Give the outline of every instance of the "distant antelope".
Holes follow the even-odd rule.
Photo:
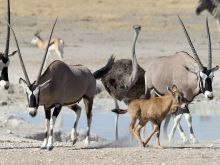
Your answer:
[[[7,29],[5,51],[4,53],[0,52],[0,76],[1,74],[0,79],[0,86],[4,88],[4,89],[8,89],[10,85],[9,80],[8,73],[8,69],[10,62],[10,58],[8,58],[16,54],[17,51],[15,51],[10,54],[9,53],[10,34],[10,29],[7,25]],[[10,22],[10,0],[7,0],[7,22],[11,23]]]
[[[45,138],[43,143],[41,147],[42,149],[46,148],[50,151],[53,147],[53,129],[56,119],[60,112],[63,106],[69,106],[72,110],[76,112],[77,116],[72,132],[72,136],[73,144],[77,141],[77,137],[76,130],[81,111],[81,108],[76,104],[82,99],[83,99],[85,106],[87,118],[87,136],[84,144],[89,144],[90,140],[90,128],[92,120],[92,113],[93,99],[96,92],[96,81],[89,69],[81,65],[71,65],[69,66],[63,62],[57,60],[51,63],[43,74],[41,74],[45,61],[49,46],[48,43],[46,50],[36,81],[31,84],[22,58],[17,40],[13,29],[11,28],[13,33],[18,51],[19,57],[25,78],[25,80],[20,78],[19,83],[25,88],[27,96],[28,104],[28,109],[29,113],[32,117],[36,116],[38,107],[42,105],[44,108],[46,121],[46,125]],[[49,41],[51,41],[51,37],[56,23],[57,19],[56,19],[51,32]],[[53,114],[51,118],[51,109],[54,108]]]
[[[123,110],[122,109],[121,114],[128,112],[131,118],[130,129],[131,132],[142,146],[145,147],[150,140],[152,136],[156,133],[157,137],[157,144],[159,148],[160,146],[160,142],[159,138],[160,134],[160,129],[161,123],[166,117],[169,114],[175,113],[179,107],[180,107],[184,108],[186,104],[185,99],[183,93],[179,91],[177,87],[173,85],[171,90],[169,87],[167,88],[168,92],[163,96],[153,98],[146,100],[148,99],[135,99],[130,102],[127,110]],[[149,121],[153,123],[154,127],[154,129],[150,136],[149,136],[144,143],[142,140],[140,134],[141,129],[146,125]],[[138,121],[138,124],[135,123]]]
[[[58,55],[58,56],[61,61],[63,58],[64,41],[62,39],[55,37],[56,38],[52,38],[50,44],[48,51],[47,59],[53,51],[54,52]],[[36,36],[32,39],[31,43],[34,45],[38,45],[37,46],[42,49],[46,49],[48,44],[48,40],[43,40],[43,39],[40,35],[41,30],[39,30],[33,35]]]

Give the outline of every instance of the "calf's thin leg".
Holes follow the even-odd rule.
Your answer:
[[[161,147],[160,142],[160,138],[159,140],[160,135],[160,131],[161,123],[159,123],[157,127],[157,133],[156,131],[157,141],[157,147]]]
[[[144,146],[144,142],[142,141],[140,133],[142,128],[145,126],[147,121],[146,122],[140,121],[139,122],[135,129],[133,130],[135,137],[139,143],[143,146]]]
[[[151,133],[149,137],[148,137],[144,143],[144,147],[145,147],[155,133],[158,132],[158,126],[156,125],[155,124],[153,132]]]
[[[129,131],[130,130],[132,134],[134,133],[135,125],[137,118],[135,115],[133,118],[132,116],[131,122],[129,127]]]

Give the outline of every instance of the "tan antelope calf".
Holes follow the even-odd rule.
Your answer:
[[[51,39],[50,44],[48,51],[48,53],[46,59],[47,59],[49,55],[53,52],[55,52],[58,56],[60,59],[61,61],[63,58],[63,53],[64,45],[64,41],[62,39],[55,37]],[[48,40],[44,40],[40,35],[41,30],[39,30],[33,35],[36,36],[32,39],[31,44],[36,45],[41,49],[45,49],[47,48]]]
[[[168,92],[163,96],[150,99],[136,99],[130,102],[127,110],[122,111],[122,113],[124,113],[128,112],[131,117],[130,130],[131,132],[135,137],[141,145],[145,147],[151,138],[156,132],[157,136],[157,143],[158,147],[160,147],[160,143],[159,139],[161,122],[165,119],[168,114],[175,113],[178,107],[184,107],[186,102],[183,93],[178,90],[176,86],[177,85],[173,85],[171,90],[169,87],[167,88]],[[148,121],[151,121],[154,127],[153,131],[147,139],[144,143],[141,139],[140,133],[141,129],[145,126]],[[136,120],[139,120],[139,122],[136,126]]]

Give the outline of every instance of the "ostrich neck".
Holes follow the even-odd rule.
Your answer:
[[[135,82],[137,71],[137,61],[135,49],[136,43],[138,36],[137,32],[135,35],[135,36],[132,49],[132,72],[130,76],[130,85],[131,85]]]

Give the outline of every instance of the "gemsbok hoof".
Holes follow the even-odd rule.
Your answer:
[[[145,143],[143,142],[140,143],[141,147],[145,147]]]
[[[47,149],[47,147],[45,146],[41,146],[40,149]]]
[[[54,147],[52,146],[47,146],[47,150],[51,151]]]
[[[90,139],[87,137],[86,137],[84,145],[86,146],[84,147],[88,147],[90,144]]]
[[[200,142],[194,137],[192,138],[190,138],[190,142],[193,144],[196,144]]]
[[[143,142],[142,145],[144,147],[148,147],[150,146],[146,144],[148,143]]]
[[[47,149],[47,141],[45,139],[40,148],[41,149]]]
[[[189,139],[185,138],[187,139],[183,139],[182,143],[185,144],[189,144],[190,143]]]
[[[76,143],[78,139],[74,139],[72,142],[72,145],[76,145],[74,144]]]

